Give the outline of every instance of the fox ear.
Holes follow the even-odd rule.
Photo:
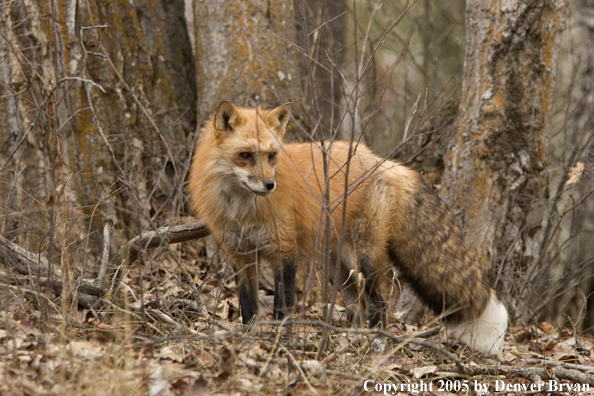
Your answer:
[[[267,124],[272,128],[276,130],[278,136],[281,138],[283,137],[286,131],[286,127],[290,119],[292,107],[291,103],[286,103],[274,109],[269,111],[266,116]]]
[[[214,117],[214,122],[215,134],[217,138],[222,136],[228,134],[233,131],[233,128],[237,126],[238,120],[240,116],[237,107],[229,101],[222,101],[219,105]]]

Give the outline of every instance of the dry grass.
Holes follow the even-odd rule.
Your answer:
[[[69,324],[64,327],[60,314],[60,296],[36,288],[34,276],[29,285],[15,287],[6,276],[0,286],[2,297],[2,315],[0,335],[0,395],[114,395],[305,394],[366,394],[365,381],[412,386],[422,381],[433,389],[424,395],[463,394],[467,392],[440,392],[439,388],[469,381],[491,386],[488,394],[493,394],[497,380],[510,384],[530,384],[548,380],[540,375],[546,366],[555,370],[554,375],[568,384],[594,383],[594,351],[594,340],[576,337],[569,331],[558,332],[553,326],[542,324],[538,327],[514,326],[506,342],[501,360],[473,354],[464,347],[445,340],[442,332],[424,340],[434,348],[408,342],[417,333],[428,328],[394,321],[386,330],[397,338],[380,337],[365,329],[350,329],[345,321],[344,310],[339,306],[333,318],[330,343],[322,361],[315,360],[324,328],[319,325],[322,309],[315,292],[311,294],[291,326],[277,326],[264,322],[245,333],[237,320],[237,300],[232,272],[223,265],[212,272],[194,243],[184,243],[172,249],[197,284],[211,317],[208,321],[198,315],[189,301],[191,294],[180,269],[167,252],[151,251],[151,258],[134,263],[122,279],[121,299],[114,299],[115,307],[102,298],[94,307],[71,310],[68,316]],[[270,319],[271,297],[261,290],[262,320]],[[413,392],[405,389],[402,395]]]

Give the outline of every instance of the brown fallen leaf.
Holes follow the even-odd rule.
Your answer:
[[[427,374],[431,374],[436,372],[437,370],[437,366],[425,366],[421,367],[417,367],[413,368],[413,376],[418,379]]]
[[[88,321],[88,322],[93,324],[98,328],[104,330],[114,330],[115,328],[115,326],[110,324],[104,323],[95,318],[90,318]]]
[[[521,328],[514,333],[514,338],[516,342],[521,343],[527,340],[533,339],[534,337],[534,333],[528,328]]]
[[[551,324],[547,322],[541,322],[538,326],[538,328],[546,334],[549,335],[553,335],[557,333],[557,331],[555,327]]]
[[[219,370],[217,374],[217,378],[224,380],[231,376],[233,372],[234,365],[236,360],[236,353],[231,349],[224,347],[221,352],[221,357],[219,361],[218,366]]]
[[[196,379],[187,392],[185,396],[208,396],[212,395],[209,389],[208,385],[208,381],[207,381],[202,374],[198,379]]]
[[[171,348],[167,346],[162,348],[161,349],[156,355],[161,359],[167,359],[173,361],[182,362],[185,358],[180,354],[175,351]]]
[[[181,377],[173,381],[170,385],[170,387],[178,393],[187,394],[189,394],[188,393],[190,389],[190,385],[192,378],[190,377]]]
[[[42,333],[38,328],[31,324],[26,313],[22,310],[20,310],[20,327],[22,331],[26,334],[31,335],[38,335]]]

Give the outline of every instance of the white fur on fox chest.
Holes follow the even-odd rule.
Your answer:
[[[225,207],[221,213],[223,222],[227,226],[223,234],[219,236],[226,247],[237,254],[243,254],[247,255],[257,253],[269,256],[274,254],[278,249],[275,236],[274,231],[264,220],[259,218],[257,205],[256,201],[259,197],[250,192],[235,189],[231,191],[222,189],[220,198]]]

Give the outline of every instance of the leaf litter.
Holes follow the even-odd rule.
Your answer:
[[[57,308],[59,297],[49,293],[45,296],[52,302],[43,314],[39,298],[25,290],[18,290],[8,284],[0,284],[3,300],[0,318],[0,395],[143,395],[158,396],[181,395],[344,395],[383,394],[389,384],[388,394],[452,395],[457,394],[506,395],[525,394],[516,390],[552,380],[567,386],[556,394],[587,395],[593,391],[576,390],[575,385],[594,387],[594,340],[565,329],[558,329],[546,322],[534,326],[516,322],[507,337],[500,359],[474,354],[462,345],[446,340],[443,330],[425,339],[436,348],[379,337],[371,332],[352,332],[346,321],[346,313],[339,300],[332,319],[327,350],[320,353],[319,348],[325,329],[319,325],[323,309],[316,290],[300,301],[292,326],[256,325],[246,332],[240,323],[233,270],[219,266],[214,272],[197,257],[196,250],[181,247],[182,263],[194,279],[210,316],[208,320],[193,309],[191,292],[178,267],[166,254],[153,254],[150,265],[134,265],[122,280],[121,305],[102,301],[90,309],[80,306],[71,312],[65,334],[61,332],[62,319]],[[422,325],[394,321],[386,327],[391,335],[410,338],[436,326],[435,322]],[[260,292],[261,320],[270,322],[273,305],[270,291],[265,288]],[[451,388],[465,382],[484,386],[482,393]],[[421,383],[432,384],[431,389],[413,388]],[[541,390],[529,394],[551,394],[544,385]]]

